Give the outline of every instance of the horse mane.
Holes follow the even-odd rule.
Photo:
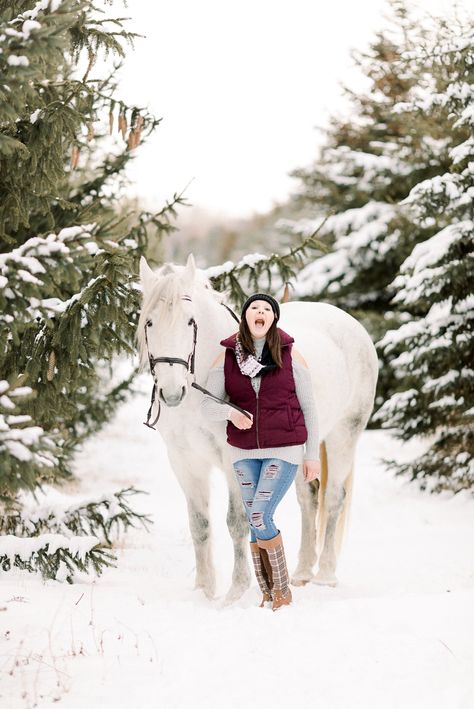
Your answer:
[[[217,304],[226,301],[226,294],[214,290],[202,271],[196,269],[196,275],[192,283],[188,285],[183,277],[186,267],[166,264],[155,273],[157,278],[150,288],[143,295],[142,306],[138,322],[137,337],[141,369],[147,366],[148,358],[145,336],[145,325],[151,314],[159,321],[160,328],[168,329],[174,326],[177,321],[189,311],[189,302],[182,297],[189,296],[194,299],[200,296],[213,299]],[[160,275],[161,271],[166,275]]]

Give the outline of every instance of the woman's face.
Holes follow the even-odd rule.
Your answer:
[[[245,316],[248,326],[253,337],[259,339],[265,337],[275,318],[275,315],[271,306],[267,301],[261,300],[255,300],[250,305],[245,312]]]

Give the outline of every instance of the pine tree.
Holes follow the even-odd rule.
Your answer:
[[[425,31],[411,18],[404,2],[395,0],[390,3],[392,12],[391,26],[377,33],[368,51],[353,53],[356,66],[366,79],[367,89],[359,93],[345,87],[348,118],[331,119],[319,157],[310,168],[297,170],[293,174],[303,182],[303,188],[295,197],[304,206],[312,205],[315,214],[331,214],[321,235],[332,248],[332,253],[316,261],[301,274],[298,289],[299,296],[325,299],[356,314],[364,319],[374,315],[383,316],[391,296],[386,287],[397,273],[399,265],[424,234],[420,235],[397,205],[420,180],[435,173],[439,164],[438,145],[430,139],[425,128],[415,123],[410,124],[393,110],[419,82],[420,68],[415,62],[406,62],[404,56],[415,48]],[[313,219],[293,223],[294,231],[305,234],[312,227]]]
[[[474,214],[472,197],[474,193],[474,113],[474,44],[472,38],[473,22],[463,24],[463,33],[457,32],[450,26],[441,26],[435,42],[416,51],[416,59],[423,63],[426,81],[405,103],[397,107],[399,115],[407,115],[410,121],[418,116],[437,122],[443,132],[449,160],[444,173],[415,185],[404,202],[414,221],[422,227],[428,225],[436,234],[417,245],[403,264],[391,287],[397,291],[392,301],[416,317],[395,330],[387,333],[380,344],[391,357],[398,381],[398,390],[383,406],[375,417],[385,427],[394,428],[399,437],[406,440],[415,434],[429,439],[430,447],[419,459],[400,465],[391,460],[390,466],[400,474],[407,474],[424,488],[437,492],[446,489],[456,492],[474,486],[474,293]]]
[[[368,52],[355,54],[356,62],[367,80],[368,89],[360,94],[346,90],[349,100],[348,120],[332,120],[319,159],[309,169],[296,171],[295,175],[303,181],[304,188],[297,198],[304,205],[312,205],[319,220],[321,213],[330,215],[320,237],[333,248],[329,254],[317,259],[299,274],[296,295],[302,298],[326,300],[348,311],[364,324],[376,342],[391,328],[397,327],[411,315],[392,301],[393,291],[391,284],[401,265],[416,245],[436,233],[433,223],[415,221],[403,201],[415,185],[445,171],[449,162],[450,142],[446,132],[449,128],[431,115],[402,112],[396,109],[434,78],[427,78],[427,67],[415,49],[434,40],[434,27],[445,24],[443,20],[414,19],[403,0],[393,0],[390,4],[392,15],[392,25],[377,34]],[[397,382],[390,364],[391,354],[379,347],[380,369],[376,401],[378,406],[396,390]],[[307,229],[312,229],[315,220],[311,218],[287,223],[295,232],[304,235]],[[437,77],[438,90],[443,91],[446,85],[444,77]]]
[[[70,578],[74,568],[85,569],[90,563],[98,570],[112,559],[95,536],[102,507],[80,506],[71,523],[54,528],[59,537],[45,542],[40,535],[51,527],[46,520],[30,527],[22,512],[27,493],[71,477],[71,458],[78,445],[109,418],[129,389],[133,376],[121,381],[113,380],[114,357],[133,350],[138,298],[134,275],[152,229],[156,238],[171,230],[175,205],[183,200],[178,195],[157,214],[145,212],[124,213],[119,209],[123,171],[143,137],[160,123],[143,108],[129,106],[117,97],[116,69],[104,78],[94,76],[96,58],[109,53],[123,58],[125,44],[134,40],[119,18],[101,17],[90,0],[45,0],[0,2],[1,73],[0,110],[0,499],[6,519],[0,539],[0,567],[8,568],[15,564]],[[122,527],[133,523],[134,513],[126,503],[118,514]],[[90,540],[78,545],[71,533],[91,529]],[[24,535],[29,527],[38,538],[18,541],[12,534]],[[80,70],[84,54],[87,58],[85,73]],[[117,128],[118,141],[109,136]],[[124,490],[117,497],[124,503]]]

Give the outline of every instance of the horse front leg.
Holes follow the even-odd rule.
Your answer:
[[[210,599],[214,598],[216,586],[215,570],[212,558],[210,517],[209,516],[209,473],[208,466],[204,463],[195,460],[192,466],[188,457],[180,454],[180,449],[175,446],[167,449],[170,462],[185,496],[187,505],[190,530],[194,548],[196,566],[195,589],[202,589],[205,595]]]
[[[211,599],[215,597],[216,584],[215,571],[212,559],[211,539],[210,534],[209,503],[209,499],[200,494],[187,499],[188,512],[190,529],[194,547],[196,567],[195,589],[202,589],[207,598]]]
[[[297,498],[301,511],[301,540],[297,567],[292,577],[291,581],[293,585],[298,586],[304,585],[314,578],[313,566],[315,566],[317,559],[316,547],[317,543],[317,533],[316,524],[318,505],[319,481],[315,481],[308,483],[304,481],[300,470],[296,480],[296,488]]]
[[[237,487],[233,476],[228,478],[229,488],[229,493],[227,517],[227,525],[232,539],[234,551],[234,564],[232,578],[232,583],[226,595],[225,602],[231,603],[239,599],[250,586],[251,579],[249,567],[247,559],[248,537],[248,520],[244,512],[240,491]]]

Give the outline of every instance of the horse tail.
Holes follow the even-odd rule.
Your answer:
[[[327,522],[327,511],[325,501],[328,477],[328,471],[327,452],[325,443],[323,440],[320,444],[321,475],[319,483],[318,498],[317,539],[317,553],[319,558],[323,548],[325,533]],[[316,483],[310,483],[313,485]]]
[[[328,469],[327,452],[325,443],[323,440],[320,445],[321,475],[318,494],[318,510],[317,533],[317,550],[318,556],[321,554],[324,544],[325,533],[327,524],[327,511],[325,502],[328,478]],[[337,521],[335,540],[336,550],[336,554],[339,555],[347,528],[352,498],[353,482],[353,464],[349,473],[343,484],[345,493],[343,505]]]
[[[339,516],[336,528],[336,554],[339,555],[348,527],[352,499],[353,483],[353,465],[352,463],[350,471],[344,482],[343,486],[345,493],[342,509]]]

